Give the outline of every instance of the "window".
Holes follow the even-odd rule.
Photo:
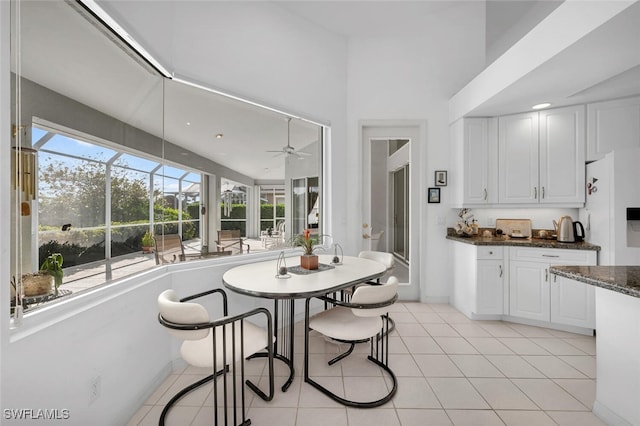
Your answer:
[[[285,190],[284,185],[278,185],[276,186],[261,186],[260,191],[260,231],[276,230],[280,224],[285,221]]]
[[[142,236],[152,228],[156,235],[179,233],[193,250],[200,251],[200,192],[201,174],[177,167],[164,165],[155,160],[104,146],[79,136],[74,136],[35,124],[32,130],[32,144],[37,150],[37,196],[32,203],[38,206],[33,218],[38,228],[38,259],[32,262],[32,270],[36,270],[48,255],[59,252],[63,256],[64,290],[74,293],[135,272],[155,266],[154,254],[142,254]],[[96,280],[88,279],[99,274],[103,278]]]
[[[292,199],[293,221],[293,235],[300,234],[306,229],[318,229],[320,224],[319,211],[319,181],[318,177],[309,177],[305,178],[294,179],[292,183]]]
[[[229,180],[222,179],[221,186],[221,200],[220,204],[221,214],[221,230],[240,230],[243,237],[247,237],[247,187]]]

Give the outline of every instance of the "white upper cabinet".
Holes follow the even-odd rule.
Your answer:
[[[577,206],[584,202],[585,144],[585,117],[584,106],[574,106],[543,111],[499,117],[499,204],[550,204],[568,206]]]
[[[449,181],[453,191],[453,205],[459,207],[463,206],[493,204],[497,203],[498,199],[497,180],[497,118],[465,118],[458,121],[451,126],[451,173]]]
[[[603,158],[605,154],[617,149],[640,147],[640,96],[587,104],[587,121],[588,125],[587,136],[587,161],[593,161]]]
[[[498,134],[499,146],[499,203],[538,203],[538,166],[539,162],[538,151],[538,112],[500,117]]]
[[[585,203],[585,197],[584,187],[585,179],[585,106],[574,106],[543,111],[539,112],[539,153],[540,157],[539,180],[539,199],[540,203],[564,204],[569,203]]]

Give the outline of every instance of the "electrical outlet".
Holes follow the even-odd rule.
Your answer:
[[[92,403],[99,398],[101,391],[101,376],[97,376],[93,377],[90,382],[89,391],[89,403]]]

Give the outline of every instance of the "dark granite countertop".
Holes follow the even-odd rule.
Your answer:
[[[596,245],[585,242],[568,243],[558,242],[557,240],[533,238],[512,238],[505,236],[498,236],[484,237],[480,236],[464,237],[448,234],[446,238],[450,240],[468,244],[477,245],[506,246],[531,247],[536,248],[566,249],[581,250],[590,250],[599,251],[601,247]]]
[[[640,297],[640,266],[551,266],[550,272],[562,277],[564,277],[629,295],[635,297]]]

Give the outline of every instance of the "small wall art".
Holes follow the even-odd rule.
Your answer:
[[[428,203],[440,203],[440,188],[436,187],[434,188],[428,188]]]
[[[443,170],[437,170],[439,171],[435,171],[435,186],[447,186],[447,171]]]

